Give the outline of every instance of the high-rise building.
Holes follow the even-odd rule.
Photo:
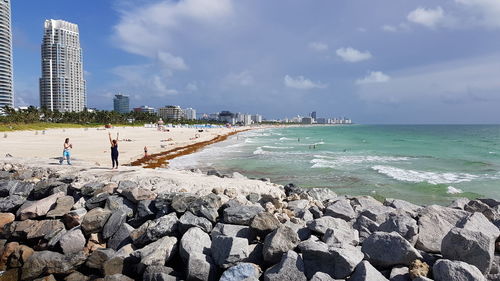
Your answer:
[[[170,105],[158,109],[158,114],[162,119],[167,120],[178,120],[182,119],[183,113],[183,112],[181,108],[182,107]]]
[[[256,114],[254,115],[252,115],[251,118],[254,123],[262,123],[262,115]]]
[[[130,111],[129,97],[124,95],[118,94],[113,98],[114,111],[121,113],[129,113]]]
[[[46,20],[44,26],[44,33],[42,45],[42,75],[40,79],[40,105],[50,110],[57,110],[61,112],[82,111],[86,106],[86,83],[84,79],[82,51],[79,39],[79,30],[77,25],[63,20]]]
[[[14,104],[13,88],[12,57],[12,44],[11,21],[11,15],[10,0],[0,0],[0,107],[8,106],[13,108]]]
[[[185,119],[190,120],[196,120],[196,110],[192,108],[185,108],[187,109],[183,109],[184,117]]]
[[[317,115],[316,111],[313,111],[310,116],[313,120],[313,121],[317,119]]]
[[[144,106],[136,107],[138,108],[133,108],[133,111],[136,112],[140,112],[151,113],[151,114],[155,113],[155,108],[143,105]]]

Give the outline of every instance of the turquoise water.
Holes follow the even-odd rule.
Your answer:
[[[244,133],[225,142],[214,145],[198,153],[179,158],[171,163],[174,168],[214,168],[226,173],[237,171],[249,177],[269,178],[274,182],[282,184],[293,183],[303,187],[331,187],[339,194],[360,195],[375,195],[408,200],[420,204],[447,203],[458,197],[487,197],[500,199],[500,126],[496,125],[390,125],[384,126],[352,125],[350,126],[317,126],[269,129]]]

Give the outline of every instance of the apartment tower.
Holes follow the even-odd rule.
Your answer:
[[[86,83],[84,79],[82,51],[79,39],[79,30],[77,25],[63,20],[46,20],[44,26],[44,35],[41,49],[42,53],[42,75],[40,79],[40,105],[52,111],[56,110],[62,112],[78,112],[83,110],[86,106]]]
[[[12,44],[11,21],[11,17],[10,0],[0,0],[0,108],[6,106],[13,107],[14,105],[13,89],[12,56]]]

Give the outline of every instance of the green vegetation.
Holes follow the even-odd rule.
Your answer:
[[[35,107],[31,106],[24,110],[14,110],[13,108],[7,107],[0,109],[0,132],[20,130],[41,130],[55,128],[74,128],[97,127],[109,124],[116,126],[142,126],[146,123],[156,123],[160,118],[155,114],[144,112],[132,112],[124,114],[113,111],[105,111],[97,110],[93,111],[85,110],[81,112],[65,112],[51,111],[45,108],[38,109]],[[165,124],[206,124],[208,121],[200,120],[164,120]],[[211,124],[220,123],[210,121]]]

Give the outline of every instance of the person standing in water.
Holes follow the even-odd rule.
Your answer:
[[[69,143],[69,138],[66,138],[64,143],[63,146],[63,156],[60,160],[59,163],[62,165],[63,162],[66,157],[67,163],[69,165],[71,165],[70,157],[71,155],[70,150],[72,149],[72,145],[73,144]]]
[[[119,136],[118,132],[117,135],[116,139],[113,140],[111,137],[111,133],[109,131],[109,139],[111,146],[111,153],[112,165],[112,169],[118,169],[118,158],[119,154],[118,149],[118,142]]]

